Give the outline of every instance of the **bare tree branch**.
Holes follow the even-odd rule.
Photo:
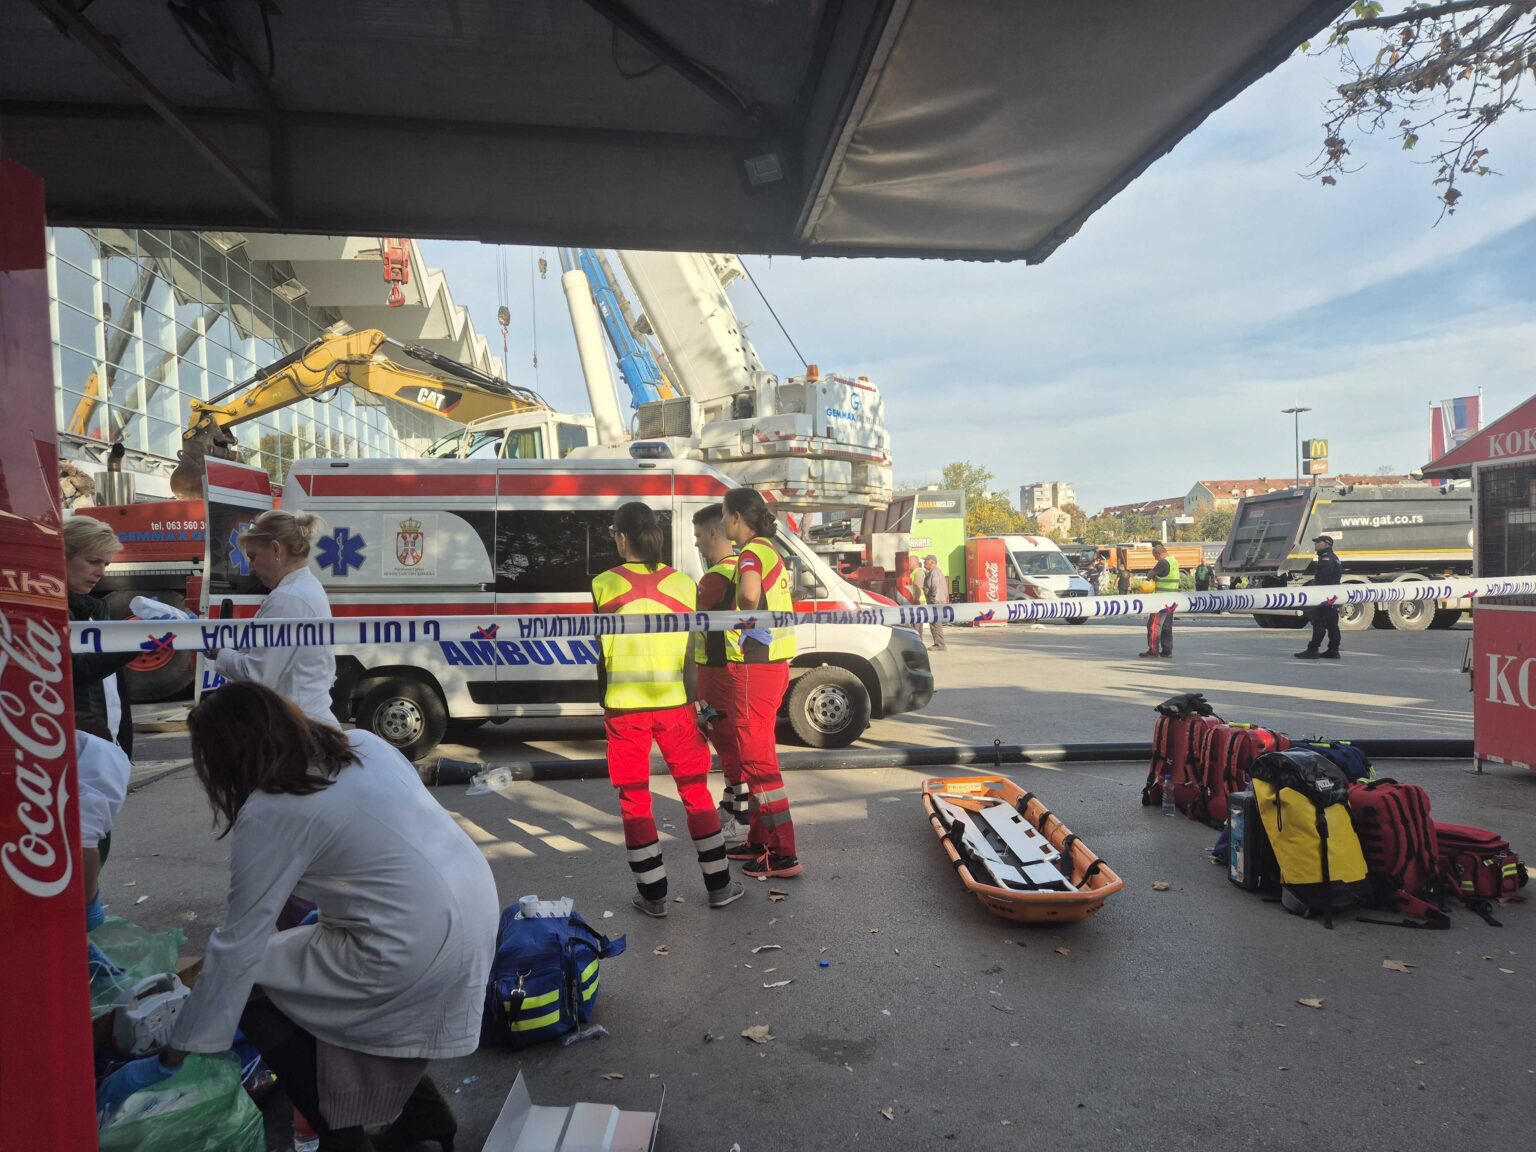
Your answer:
[[[1335,26],[1335,34],[1344,35],[1360,30],[1385,29],[1409,23],[1421,23],[1426,20],[1435,20],[1445,16],[1478,9],[1486,9],[1492,6],[1488,0],[1455,0],[1455,2],[1412,8],[1401,13],[1342,22]],[[1529,11],[1536,9],[1536,0],[1519,0],[1514,6]]]

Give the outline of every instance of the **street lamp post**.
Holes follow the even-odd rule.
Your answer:
[[[1282,414],[1292,414],[1294,422],[1293,435],[1296,454],[1296,474],[1295,483],[1296,487],[1300,488],[1301,462],[1301,449],[1299,435],[1299,418],[1300,414],[1311,411],[1310,407],[1297,406],[1282,410]]]

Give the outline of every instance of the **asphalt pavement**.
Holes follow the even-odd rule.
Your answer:
[[[1143,763],[1011,767],[1006,773],[1037,793],[1127,881],[1098,915],[1080,925],[1028,928],[997,919],[964,894],[920,810],[921,773],[900,769],[795,772],[789,782],[806,874],[788,881],[749,883],[747,898],[724,910],[707,910],[671,782],[655,782],[675,902],[662,922],[634,913],[613,792],[604,782],[522,783],[476,798],[455,786],[436,793],[490,859],[503,897],[568,895],[602,932],[628,934],[627,953],[604,964],[597,1018],[610,1035],[577,1046],[484,1051],[433,1069],[461,1119],[460,1149],[479,1149],[519,1068],[539,1104],[594,1100],[662,1112],[661,1150],[1056,1147],[1074,1149],[1433,1149],[1526,1146],[1536,1083],[1536,1030],[1529,1028],[1536,913],[1517,903],[1501,911],[1502,929],[1460,912],[1447,932],[1366,925],[1346,914],[1330,932],[1236,888],[1204,857],[1215,832],[1139,805]],[[1227,717],[1334,735],[1469,736],[1467,682],[1458,671],[1467,633],[1356,633],[1338,666],[1296,662],[1297,635],[1219,619],[1180,623],[1174,662],[1138,661],[1135,628],[1101,624],[951,633],[951,650],[934,656],[941,689],[925,713],[877,723],[868,744],[1148,740],[1154,703],[1175,691],[1203,689]],[[145,732],[142,755],[174,766],[128,800],[101,885],[111,910],[157,929],[180,927],[194,952],[222,917],[226,853],[189,771],[174,769],[185,734]],[[1494,828],[1536,856],[1536,776],[1508,769],[1472,776],[1462,762],[1379,764],[1379,770],[1429,788],[1437,818]],[[492,761],[515,754],[601,754],[578,726],[531,746],[503,728],[484,729],[462,750]],[[755,1045],[740,1033],[761,1023],[775,1038]]]

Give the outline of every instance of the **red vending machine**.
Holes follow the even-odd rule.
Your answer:
[[[965,547],[965,562],[967,597],[970,602],[984,605],[1004,603],[1007,598],[1007,550],[1003,540],[996,537],[977,537],[967,541]],[[1007,623],[1005,612],[998,610],[989,614],[985,611],[972,622],[973,626],[1003,625]]]

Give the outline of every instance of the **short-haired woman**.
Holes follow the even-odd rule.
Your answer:
[[[77,728],[115,742],[131,758],[132,750],[132,725],[131,710],[121,671],[140,654],[134,653],[82,653],[71,656],[71,663]],[[111,618],[105,602],[89,593],[99,584],[122,545],[108,523],[83,515],[67,518],[63,527],[69,619],[106,621]]]
[[[726,633],[726,657],[732,680],[731,710],[734,715],[743,776],[751,792],[748,842],[728,853],[729,858],[743,860],[742,875],[759,878],[796,876],[801,872],[787,793],[777,758],[776,729],[778,712],[787,689],[789,663],[797,651],[794,627],[762,627]],[[773,543],[777,524],[762,495],[752,488],[734,488],[724,494],[722,523],[726,534],[738,547],[735,608],[744,614],[793,611],[793,596],[787,568]]]
[[[315,722],[274,692],[255,684],[234,683],[204,697],[188,716],[194,769],[224,834],[231,834],[229,904],[224,924],[210,938],[197,984],[178,1016],[166,1053],[133,1062],[103,1082],[97,1104],[110,1112],[135,1090],[172,1076],[186,1053],[226,1051],[238,1027],[260,1052],[327,1151],[373,1149],[364,1127],[393,1124],[378,1146],[403,1147],[429,1139],[450,1150],[456,1128],[453,1114],[424,1071],[429,1060],[464,1056],[475,1050],[498,923],[497,889],[482,852],[428,792],[408,761],[379,737]],[[317,922],[276,932],[277,916],[291,892],[319,905]]]
[[[238,536],[237,544],[247,558],[252,573],[270,590],[257,612],[256,618],[294,619],[329,618],[332,614],[327,594],[309,563],[311,548],[322,526],[315,514],[272,510],[264,512]],[[243,650],[210,651],[215,669],[228,680],[259,683],[285,696],[309,716],[324,723],[336,724],[331,704],[331,688],[336,676],[334,651],[325,647],[277,647]]]
[[[601,637],[600,693],[604,707],[610,781],[617,788],[628,858],[638,891],[632,902],[643,913],[657,918],[666,916],[668,884],[649,789],[651,744],[658,745],[675,780],[704,879],[709,907],[722,908],[744,895],[744,886],[730,877],[720,819],[707,783],[711,757],[699,730],[688,684],[690,635],[687,631]],[[592,586],[596,613],[637,614],[691,612],[696,608],[696,587],[689,578],[663,562],[666,542],[653,510],[643,503],[629,502],[618,508],[611,531],[622,563],[594,578]]]

